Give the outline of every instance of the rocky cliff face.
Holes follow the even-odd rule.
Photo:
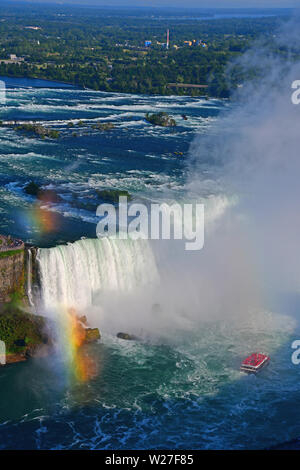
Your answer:
[[[25,260],[25,249],[19,250],[13,250],[4,252],[0,252],[0,303],[8,301],[11,293],[16,292],[23,293],[24,289],[24,270]]]

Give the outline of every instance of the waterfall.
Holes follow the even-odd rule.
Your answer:
[[[160,281],[155,258],[149,242],[145,240],[116,240],[108,238],[101,239],[83,239],[71,244],[58,246],[54,248],[38,250],[37,259],[39,268],[41,291],[41,297],[43,305],[46,309],[50,309],[59,304],[81,308],[92,305],[94,296],[102,292],[123,292],[133,291],[139,287],[148,286]]]
[[[31,248],[28,248],[27,251],[27,276],[26,285],[27,295],[30,306],[34,306],[34,304],[32,292],[32,253]]]

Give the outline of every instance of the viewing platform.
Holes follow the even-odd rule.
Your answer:
[[[6,236],[0,235],[0,253],[2,253],[14,250],[22,250],[25,248],[25,244],[22,240],[13,238],[9,236]]]

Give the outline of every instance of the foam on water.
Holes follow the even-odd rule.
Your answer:
[[[151,342],[126,342],[106,334],[103,335],[101,344],[89,347],[101,365],[101,373],[94,382],[70,389],[61,387],[53,397],[54,377],[58,384],[58,363],[53,370],[50,362],[34,362],[30,368],[26,365],[24,388],[31,387],[35,375],[39,373],[32,410],[18,418],[18,422],[7,416],[4,423],[0,426],[1,448],[8,448],[12,444],[15,448],[66,449],[109,449],[170,448],[183,449],[188,447],[212,449],[233,448],[238,449],[246,447],[251,449],[267,447],[297,434],[297,429],[292,426],[299,414],[297,407],[289,411],[285,408],[285,427],[279,419],[278,412],[270,402],[282,401],[282,407],[287,397],[297,397],[299,375],[292,371],[291,364],[285,371],[286,380],[283,385],[277,371],[283,368],[278,361],[286,359],[276,351],[291,333],[293,326],[287,318],[280,320],[274,315],[261,312],[261,327],[269,329],[268,336],[258,328],[251,334],[241,326],[218,323],[203,324],[188,335],[178,332],[167,340]],[[261,348],[268,348],[272,354],[272,361],[268,369],[258,377],[245,376],[238,371],[239,356],[258,342]],[[12,367],[9,372],[11,384],[16,370]],[[21,410],[23,405],[21,400],[15,409]]]

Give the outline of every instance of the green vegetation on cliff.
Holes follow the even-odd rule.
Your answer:
[[[13,293],[11,297],[10,301],[0,305],[0,341],[5,342],[6,352],[6,360],[8,364],[12,363],[25,361],[30,357],[35,357],[51,353],[54,342],[53,331],[56,331],[55,323],[44,317],[35,314],[27,313],[24,309],[24,303],[19,293]],[[82,319],[76,317],[76,327],[80,334],[82,341],[82,345],[98,341],[101,337],[98,328],[88,328],[87,323],[82,325]]]
[[[47,344],[48,340],[45,332],[46,322],[44,318],[40,316],[25,313],[16,306],[16,302],[14,300],[2,307],[2,311],[0,314],[0,340],[4,342],[6,346],[6,351],[7,355],[20,355],[20,360],[27,355],[32,355],[40,345]]]
[[[3,252],[0,251],[0,258],[5,258],[12,257],[19,254],[21,250],[19,249],[17,250],[11,250]]]

